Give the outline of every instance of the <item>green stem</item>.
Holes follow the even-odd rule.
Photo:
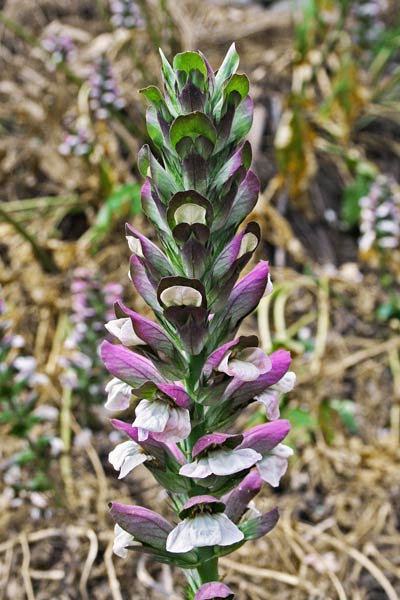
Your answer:
[[[7,222],[29,243],[36,258],[45,272],[50,273],[57,273],[59,270],[51,255],[43,248],[39,245],[33,236],[17,221],[6,212],[0,204],[0,218]]]
[[[204,561],[201,566],[197,568],[200,579],[201,584],[215,581],[219,581],[218,568],[218,557],[216,557],[206,560],[207,556],[213,552],[213,548],[204,548],[201,554]]]

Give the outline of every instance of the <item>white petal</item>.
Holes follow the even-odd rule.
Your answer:
[[[182,466],[180,469],[179,474],[187,477],[191,477],[201,479],[205,478],[212,474],[212,471],[209,465],[208,458],[202,458],[198,461],[195,461]]]
[[[247,232],[242,238],[237,259],[241,257],[246,253],[253,251],[257,247],[258,243],[258,239],[256,235],[251,232]]]
[[[193,548],[190,538],[189,533],[191,523],[191,519],[186,519],[177,525],[169,534],[166,541],[166,550],[170,552],[177,553],[181,553],[189,551]]]
[[[129,407],[131,398],[131,387],[117,378],[112,378],[105,387],[105,391],[109,394],[107,400],[105,404],[105,408],[109,410],[116,411],[121,411],[126,409]]]
[[[201,514],[190,520],[189,536],[192,547],[204,547],[208,546],[221,545],[222,540],[222,536],[219,522],[217,518],[218,515]]]
[[[177,407],[169,408],[169,418],[165,429],[160,433],[154,433],[153,438],[156,440],[168,443],[175,443],[183,440],[187,438],[191,431],[190,412],[186,409]]]
[[[116,446],[113,451],[111,451],[108,458],[115,470],[120,470],[119,478],[125,477],[132,469],[146,461],[148,457],[142,453],[140,446],[133,441],[126,441]]]
[[[259,370],[256,366],[249,362],[246,362],[238,359],[234,359],[229,361],[229,365],[227,370],[227,374],[233,377],[236,377],[242,381],[253,381],[258,378],[259,374]]]
[[[253,466],[258,461],[262,459],[262,455],[252,449],[246,448],[245,449],[233,450],[219,450],[213,451],[208,454],[208,461],[213,474],[222,476],[236,473]]]
[[[292,390],[293,389],[296,382],[296,376],[294,372],[290,371],[288,371],[277,383],[272,386],[272,389],[276,390],[282,393],[286,393]]]
[[[270,277],[268,274],[268,278],[266,287],[264,292],[263,297],[265,297],[271,294],[273,290],[273,285]]]
[[[141,258],[143,258],[144,257],[142,247],[140,240],[134,237],[134,236],[129,235],[125,237],[128,243],[128,246],[132,253]]]
[[[253,381],[259,377],[259,375],[268,372],[271,368],[271,362],[268,356],[259,348],[246,348],[236,353],[234,358],[231,358],[232,353],[228,352],[224,357],[217,368],[220,372],[224,372],[231,377],[235,377],[243,381]]]
[[[131,545],[137,545],[134,542],[134,537],[130,534],[124,530],[117,524],[116,524],[114,528],[114,536],[113,553],[122,558],[126,558],[128,554],[127,547]]]
[[[273,487],[278,487],[281,477],[285,474],[288,464],[287,458],[284,458],[270,454],[265,456],[261,462],[257,463],[257,468],[259,472],[262,479]]]
[[[201,306],[202,302],[202,297],[201,293],[197,290],[193,288],[186,286],[172,286],[166,289],[161,293],[160,298],[161,302],[168,307],[173,306],[193,306],[197,307]]]
[[[244,535],[242,531],[223,513],[219,513],[213,516],[218,522],[221,534],[221,540],[218,545],[224,546],[228,546],[236,543],[244,539]]]
[[[167,425],[169,417],[169,406],[167,403],[160,401],[150,401],[145,399],[140,401],[140,402],[136,408],[135,413],[136,417],[132,425],[152,432],[162,432]]]
[[[266,411],[266,415],[269,420],[272,421],[279,419],[280,415],[279,404],[279,392],[270,389],[255,397],[257,401],[264,405]]]
[[[186,223],[190,225],[197,223],[206,224],[206,209],[203,207],[194,203],[186,203],[177,208],[174,214],[175,224]]]
[[[293,449],[288,446],[284,444],[278,444],[271,452],[271,454],[284,458],[288,458],[292,456],[293,454]]]
[[[133,328],[132,322],[130,318],[120,318],[118,319],[114,319],[105,324],[105,328],[120,341],[126,346],[139,345],[145,344],[136,334]]]

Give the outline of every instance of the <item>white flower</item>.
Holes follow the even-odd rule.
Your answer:
[[[243,540],[244,535],[234,523],[223,513],[211,514],[205,514],[203,513],[191,518],[184,519],[180,524],[169,533],[166,544],[167,551],[175,553],[180,553],[187,552],[197,547],[218,546],[228,546]]]
[[[127,547],[134,545],[136,545],[136,543],[133,536],[124,530],[117,524],[116,524],[114,528],[114,534],[113,553],[122,558],[126,558],[128,554]]]
[[[160,299],[163,304],[168,307],[173,306],[190,306],[199,307],[202,303],[202,296],[199,291],[191,287],[187,286],[176,285],[168,288],[163,291],[160,296]]]
[[[267,454],[263,456],[262,460],[258,462],[256,466],[262,479],[273,487],[278,487],[281,478],[286,472],[288,464],[288,458],[293,455],[293,450],[285,444],[279,444]]]
[[[250,468],[258,461],[262,460],[263,456],[251,448],[242,448],[244,449],[224,450],[226,449],[213,450],[208,452],[207,456],[201,458],[197,461],[183,465],[180,469],[179,474],[187,477],[191,477],[201,479],[205,478],[213,474],[219,476],[229,475]]]
[[[259,241],[257,236],[251,232],[247,232],[243,237],[241,241],[237,259],[241,258],[245,254],[254,250],[257,246]]]
[[[146,343],[143,340],[137,336],[133,328],[132,322],[130,318],[120,318],[118,319],[114,319],[105,324],[105,328],[121,342],[124,346],[142,345]]]
[[[192,225],[196,223],[206,224],[206,210],[205,208],[194,203],[185,203],[177,208],[174,214],[174,217],[176,224],[185,223]]]
[[[128,246],[132,253],[141,258],[144,258],[142,247],[140,240],[134,237],[134,236],[129,235],[125,237],[128,243]]]
[[[152,458],[144,454],[139,444],[133,441],[126,441],[119,444],[110,453],[108,458],[114,469],[120,471],[119,479],[124,477],[137,466]]]
[[[296,376],[294,372],[288,371],[278,382],[254,398],[259,402],[265,406],[267,418],[272,421],[276,420],[280,417],[279,404],[279,397],[280,393],[287,393],[292,390],[296,382]]]
[[[253,381],[258,378],[261,374],[268,372],[271,368],[271,362],[268,356],[259,348],[246,348],[236,351],[228,351],[217,368],[218,371],[223,372],[232,377],[236,377],[242,381]]]
[[[124,382],[114,377],[108,383],[105,388],[105,392],[109,395],[105,404],[105,408],[112,411],[121,411],[126,409],[129,407],[131,398],[132,391],[130,386]]]
[[[135,411],[136,417],[132,425],[139,429],[139,441],[143,441],[147,439],[150,431],[154,440],[170,443],[181,441],[189,435],[191,430],[190,415],[187,409],[176,406],[172,406],[167,402],[159,400],[150,401],[145,399],[138,404]]]

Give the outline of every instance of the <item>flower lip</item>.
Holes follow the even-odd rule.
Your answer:
[[[177,225],[181,223],[186,223],[190,225],[197,223],[208,225],[213,218],[213,208],[210,202],[203,196],[194,190],[176,192],[171,199],[167,211],[167,221],[172,230]],[[197,220],[199,218],[202,220]]]
[[[195,308],[206,307],[207,303],[205,291],[203,284],[197,279],[193,279],[177,276],[179,277],[166,277],[162,278],[158,287],[157,294],[159,302],[166,308],[173,307],[188,307]]]
[[[233,600],[234,596],[233,592],[222,582],[210,582],[201,586],[194,596],[194,600]]]
[[[223,512],[225,508],[225,504],[221,500],[209,495],[199,495],[191,498],[184,504],[179,514],[180,519],[193,518],[197,514],[204,512],[207,512],[213,514]]]
[[[193,448],[192,453],[193,458],[197,457],[201,454],[211,450],[218,449],[224,447],[232,449],[238,446],[243,440],[243,435],[241,434],[234,435],[221,433],[215,433],[213,434],[209,434],[204,436],[197,441]]]

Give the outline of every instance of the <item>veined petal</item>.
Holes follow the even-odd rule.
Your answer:
[[[259,241],[258,237],[252,232],[248,232],[244,234],[241,240],[238,254],[236,258],[241,258],[245,254],[249,252],[253,252],[257,248]]]
[[[166,426],[169,418],[169,407],[167,403],[160,401],[151,401],[144,399],[139,402],[135,410],[136,417],[131,426],[145,429],[152,432],[163,432]]]
[[[154,439],[162,442],[171,443],[182,441],[187,438],[191,431],[190,412],[186,409],[177,407],[169,408],[169,417],[166,426],[161,433],[154,432],[153,437]]]
[[[190,538],[189,533],[191,522],[190,524],[191,519],[186,519],[178,524],[169,534],[167,538],[166,545],[166,550],[173,553],[182,553],[187,552],[193,549],[193,545]]]
[[[129,472],[137,466],[145,462],[148,458],[141,450],[139,445],[132,441],[126,441],[119,444],[110,453],[108,458],[115,470],[119,470],[120,472],[119,478],[125,477]]]
[[[278,420],[280,416],[279,403],[279,392],[269,389],[255,397],[256,401],[264,405],[266,411],[266,415],[269,420],[272,421]]]
[[[227,374],[232,377],[236,377],[243,381],[252,381],[256,379],[259,375],[259,370],[256,365],[236,358],[231,360],[226,360],[226,367],[223,361],[217,370],[223,371]]]
[[[180,469],[179,474],[188,477],[196,478],[201,479],[205,478],[212,474],[212,471],[208,463],[208,458],[202,458],[198,461],[195,461],[182,466]]]
[[[140,240],[131,235],[127,235],[126,238],[128,245],[129,248],[133,254],[140,257],[140,258],[144,258],[142,246]]]
[[[277,391],[283,393],[287,393],[291,391],[294,387],[296,382],[296,377],[295,372],[289,371],[271,388]]]
[[[208,462],[212,473],[219,476],[228,475],[250,468],[258,461],[262,459],[262,455],[255,451],[249,448],[245,448],[238,450],[219,450],[211,451],[208,455]]]
[[[105,324],[105,328],[120,341],[126,346],[141,345],[146,343],[138,337],[135,332],[133,328],[132,322],[130,318],[121,318],[117,319],[114,319]]]
[[[191,306],[200,307],[203,300],[201,293],[197,290],[188,286],[174,285],[161,292],[160,299],[166,307],[177,306]]]
[[[127,384],[119,379],[114,377],[106,384],[105,390],[108,395],[107,400],[105,404],[105,409],[113,411],[121,411],[126,409],[129,407],[132,394],[132,388]]]
[[[128,547],[136,544],[133,536],[124,530],[117,524],[116,524],[114,528],[114,534],[113,553],[122,558],[126,558],[128,554]]]
[[[289,447],[282,444],[280,444],[269,454],[265,455],[261,461],[256,465],[262,479],[268,483],[273,487],[278,487],[281,478],[286,472],[288,464],[288,457],[292,455],[293,451]]]
[[[190,526],[188,532],[192,547],[205,547],[217,545],[224,545],[219,521],[217,518],[220,515],[200,514],[190,520]]]
[[[244,539],[244,535],[234,523],[223,513],[219,513],[211,516],[217,521],[220,529],[221,540],[218,545],[225,546],[229,546],[233,544],[237,543]]]
[[[206,216],[207,212],[205,208],[197,204],[191,203],[183,204],[176,209],[174,213],[174,217],[176,224],[185,223],[191,225],[197,223],[206,224]]]

